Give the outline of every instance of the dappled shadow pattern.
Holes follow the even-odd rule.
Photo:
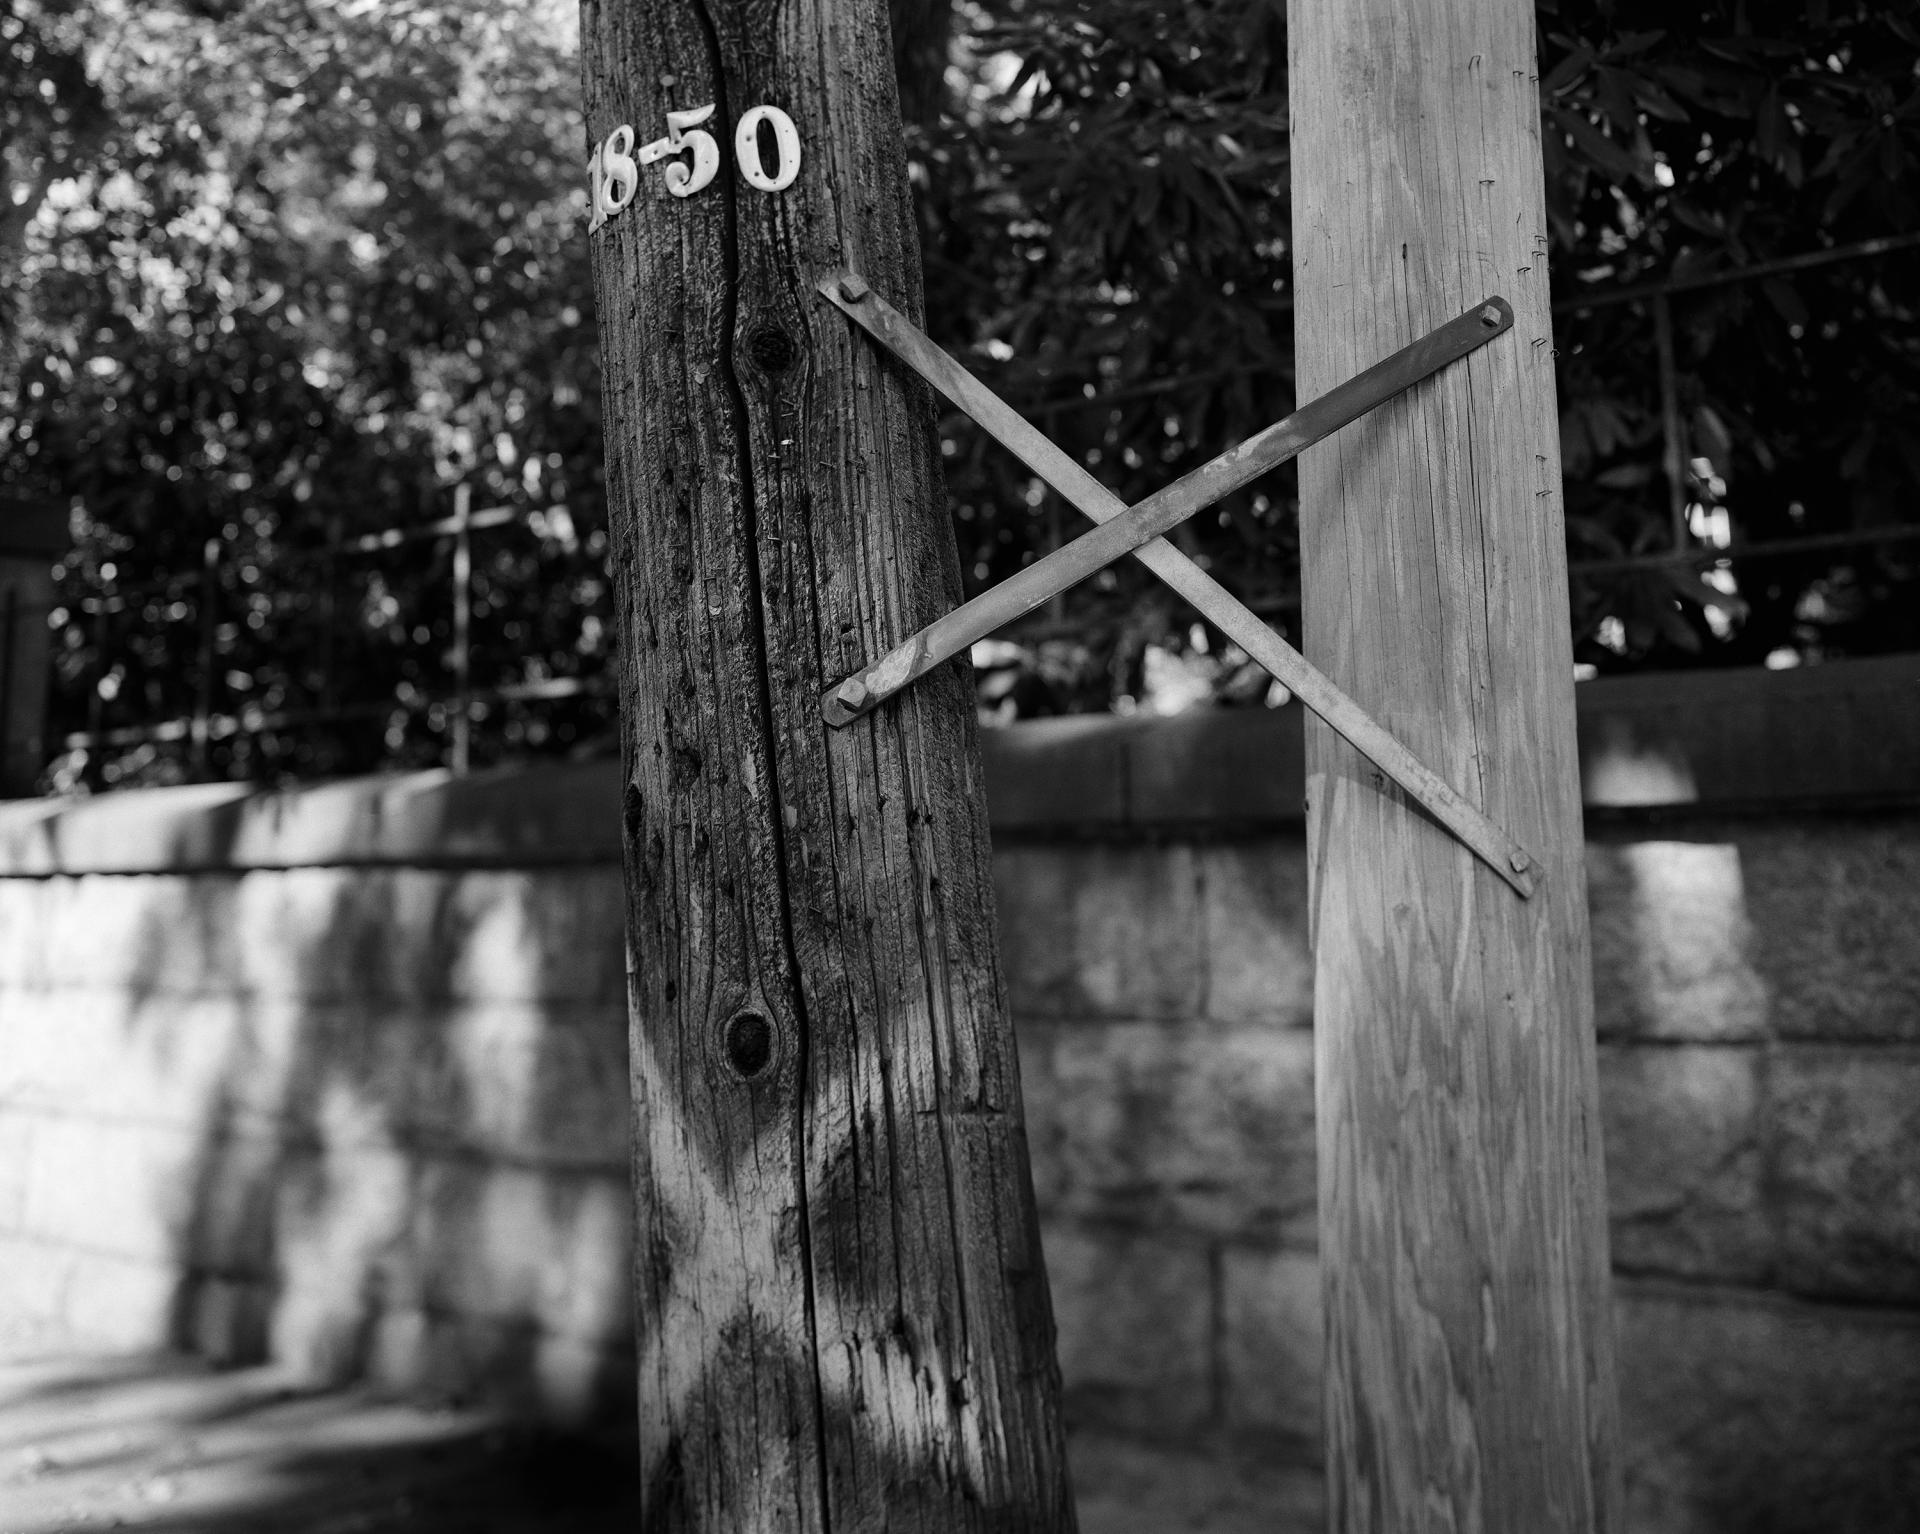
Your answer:
[[[50,882],[35,918],[43,937],[10,1019],[16,1046],[8,1103],[21,1165],[59,1200],[0,1197],[15,1295],[46,1298],[47,1319],[130,1346],[171,1345],[226,1364],[295,1363],[319,1383],[371,1379],[515,1405],[556,1421],[621,1410],[631,1389],[627,1070],[618,870],[359,867],[85,877]]]

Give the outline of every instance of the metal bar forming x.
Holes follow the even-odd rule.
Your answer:
[[[844,726],[977,639],[1126,553],[1134,555],[1294,693],[1312,711],[1385,773],[1522,897],[1533,894],[1536,863],[1512,837],[1415,756],[1285,640],[1159,534],[1512,326],[1512,309],[1497,296],[1436,330],[1131,509],[850,272],[833,272],[817,284],[821,294],[980,425],[1099,526],[908,639],[875,665],[835,685],[822,700],[827,723]]]

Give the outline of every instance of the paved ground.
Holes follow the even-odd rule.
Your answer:
[[[177,1357],[64,1354],[0,1356],[0,1534],[127,1529],[174,1534],[635,1534],[632,1454],[623,1436],[569,1436],[508,1425],[479,1411],[408,1404],[365,1391],[309,1391],[272,1368],[220,1371]],[[1301,1534],[1323,1527],[1319,1479],[1311,1473],[1262,1471],[1109,1439],[1082,1437],[1072,1445],[1082,1534]]]

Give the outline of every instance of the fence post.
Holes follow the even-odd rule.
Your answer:
[[[53,594],[51,559],[67,546],[67,513],[57,505],[0,499],[0,798],[31,794],[44,761],[45,711],[50,660],[50,635],[47,620]]]
[[[1690,543],[1685,479],[1686,469],[1685,435],[1678,397],[1678,385],[1670,301],[1663,292],[1653,299],[1663,430],[1663,471],[1667,488],[1671,544],[1675,552],[1684,551]]]
[[[203,547],[203,561],[200,579],[200,606],[199,675],[195,708],[191,731],[191,753],[195,781],[205,781],[210,775],[210,730],[216,665],[218,570],[222,543],[217,535],[207,539]]]
[[[453,574],[453,640],[454,702],[451,725],[451,770],[458,775],[469,771],[471,744],[471,665],[470,642],[471,608],[471,486],[464,482],[455,487]]]
[[[336,630],[338,619],[339,552],[343,537],[342,518],[337,512],[328,518],[324,584],[320,599],[322,626],[320,672],[318,695],[322,712],[330,715],[337,705],[336,668]]]

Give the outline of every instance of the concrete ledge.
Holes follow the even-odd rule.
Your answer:
[[[523,867],[618,862],[619,772],[610,760],[499,769],[456,779],[444,772],[366,778],[276,793],[233,783],[0,805],[0,876],[395,864]],[[1920,803],[1920,655],[1839,662],[1797,671],[1717,671],[1599,680],[1577,687],[1584,803],[1595,814],[1873,806]],[[1222,830],[1298,825],[1303,816],[1303,712],[1297,704],[1283,709],[1214,709],[1162,719],[1085,716],[1040,721],[984,733],[985,776],[994,830],[1003,835]]]
[[[1186,829],[1217,822],[1264,825],[1300,822],[1304,814],[1303,709],[1295,705],[1282,709],[1206,709],[1168,718],[1089,716],[1040,721],[982,734],[988,799],[995,832],[1122,826]]]
[[[1619,809],[1677,806],[1780,808],[1836,802],[1913,802],[1920,797],[1920,655],[1905,655],[1839,662],[1795,670],[1704,671],[1594,680],[1577,689],[1584,803],[1590,808]]]
[[[80,800],[37,800],[0,804],[0,877],[105,872],[168,872],[367,865],[534,867],[618,861],[619,774],[616,763],[595,761],[497,769],[457,778],[444,771],[375,776],[271,793],[245,784],[216,784],[111,794]]]

